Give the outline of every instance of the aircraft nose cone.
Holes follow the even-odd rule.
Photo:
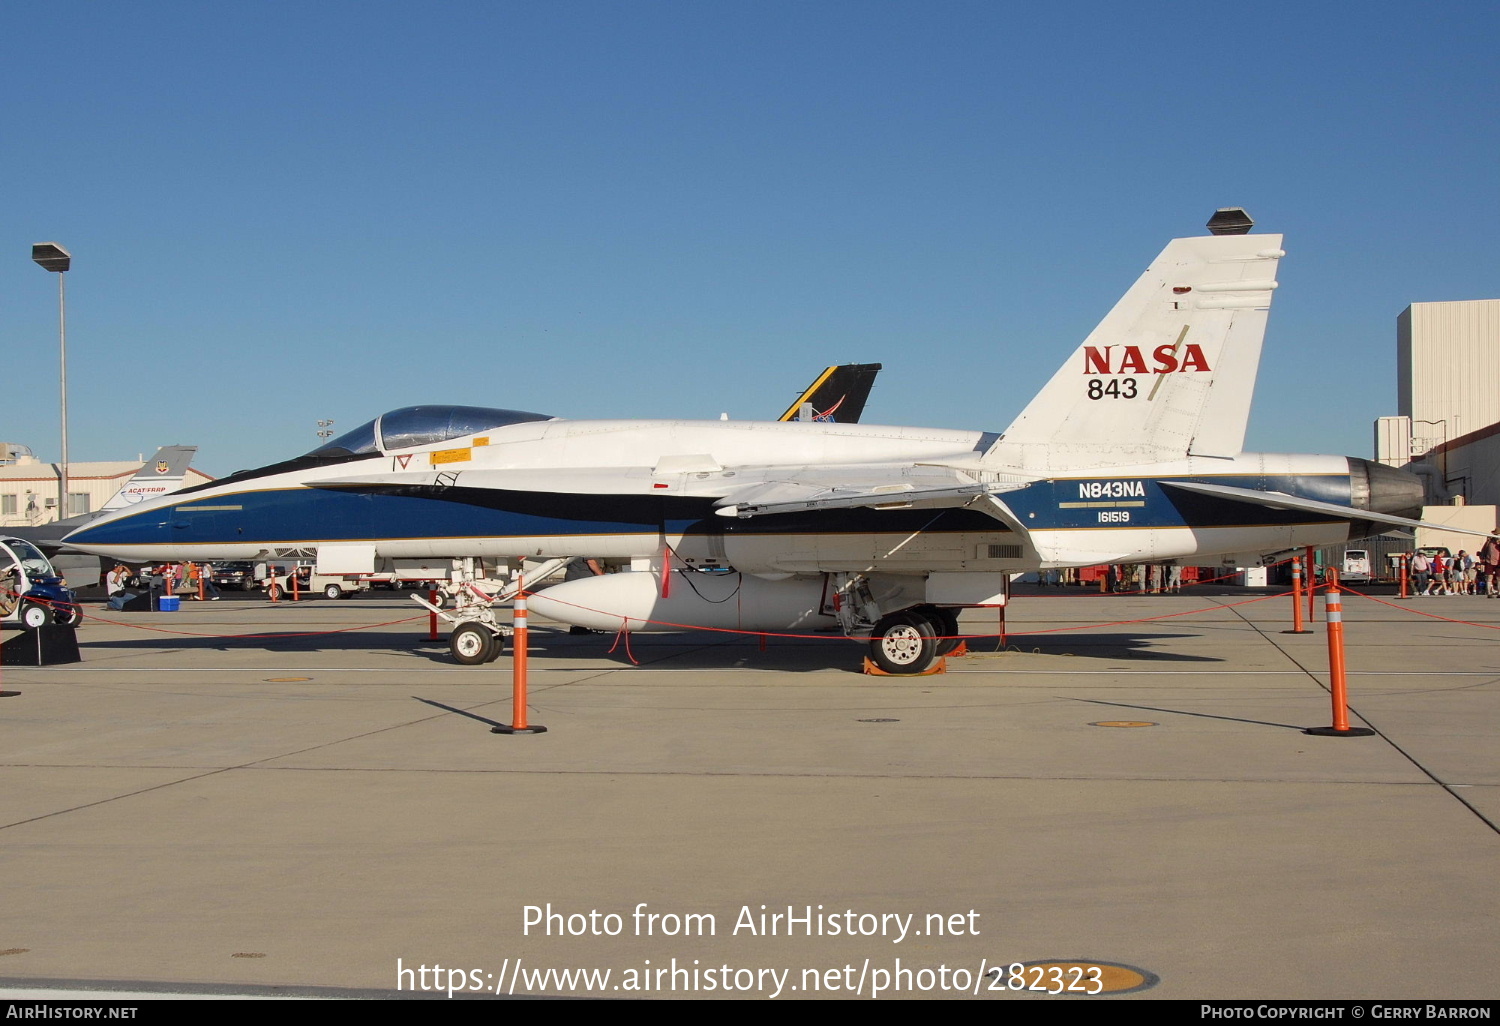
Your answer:
[[[1357,508],[1379,513],[1416,519],[1420,517],[1425,495],[1424,483],[1419,477],[1407,471],[1376,462],[1350,457],[1349,464],[1353,505]]]
[[[80,551],[126,559],[140,558],[134,547],[171,540],[166,531],[167,526],[159,516],[153,518],[141,515],[139,506],[132,506],[105,515],[72,531],[63,538],[63,545]]]
[[[89,526],[87,525],[75,529],[64,536],[63,541],[65,545],[85,551],[89,551],[88,547],[95,540],[94,535]]]

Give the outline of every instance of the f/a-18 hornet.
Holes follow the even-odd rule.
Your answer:
[[[637,570],[567,581],[531,596],[532,611],[563,622],[601,630],[676,631],[688,626],[793,632],[833,627],[870,642],[872,659],[888,672],[920,672],[931,664],[963,608],[1001,603],[1009,576],[1023,571],[1124,562],[1193,563],[1334,544],[1418,522],[1423,486],[1414,475],[1360,458],[1244,452],[1243,441],[1283,241],[1279,234],[1251,234],[1243,211],[1225,210],[1210,222],[1211,235],[1173,239],[1004,432],[881,426],[821,421],[573,420],[505,409],[422,405],[392,411],[297,459],[241,473],[100,518],[68,536],[72,547],[134,560],[267,558],[294,551],[340,556],[345,564],[396,558],[584,556],[633,561]]]

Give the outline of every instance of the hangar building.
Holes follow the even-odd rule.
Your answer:
[[[1434,509],[1432,518],[1455,523],[1452,506],[1486,507],[1461,518],[1464,526],[1495,530],[1494,506],[1500,505],[1500,299],[1413,303],[1397,319],[1398,415],[1379,418],[1375,427],[1376,460],[1420,473],[1427,482],[1427,501]],[[1475,538],[1463,547],[1472,549]]]

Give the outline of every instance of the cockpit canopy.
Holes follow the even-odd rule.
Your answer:
[[[421,405],[396,409],[344,434],[307,454],[319,457],[346,457],[430,445],[450,439],[519,423],[551,420],[549,415],[505,409],[444,405]]]

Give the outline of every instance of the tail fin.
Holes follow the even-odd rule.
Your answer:
[[[807,389],[777,420],[783,421],[802,420],[834,421],[841,423],[857,423],[882,365],[872,364],[831,366],[824,370]]]
[[[98,512],[102,513],[160,496],[178,490],[183,486],[188,468],[197,450],[197,446],[184,446],[175,445],[161,447],[152,458],[103,505]]]
[[[994,448],[1045,446],[1043,450],[1013,452],[1030,465],[1043,466],[1161,461],[1190,455],[1231,456],[1241,452],[1281,248],[1281,236],[1238,234],[1174,239],[1010,426]]]

